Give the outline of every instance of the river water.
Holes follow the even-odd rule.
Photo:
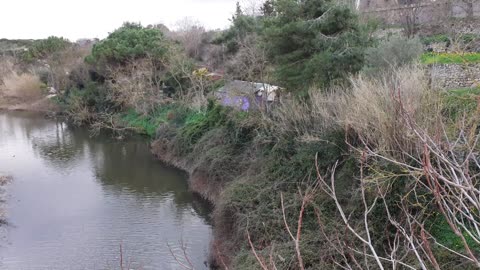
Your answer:
[[[108,136],[90,137],[88,130],[71,128],[61,121],[50,120],[27,113],[0,112],[0,172],[12,175],[14,180],[7,188],[7,199],[5,204],[8,224],[0,227],[0,269],[10,270],[53,269],[123,269],[142,269],[183,269],[171,254],[175,253],[180,261],[185,262],[182,247],[186,247],[187,257],[197,269],[208,269],[206,263],[212,230],[209,220],[210,209],[204,202],[189,191],[185,174],[162,164],[151,156],[147,140],[135,139],[119,142]]]

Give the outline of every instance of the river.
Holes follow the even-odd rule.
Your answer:
[[[209,218],[210,206],[188,190],[186,175],[155,160],[150,153],[148,143],[145,139],[133,139],[118,141],[107,135],[92,138],[87,129],[71,128],[66,123],[23,112],[0,112],[0,173],[9,174],[14,178],[7,188],[7,198],[5,203],[8,224],[0,227],[0,270],[60,269],[183,269],[172,255],[171,251],[186,264],[181,246],[185,247],[188,258],[197,269],[209,269],[206,265],[212,231]]]

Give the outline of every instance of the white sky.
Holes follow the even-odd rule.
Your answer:
[[[229,20],[234,12],[236,0],[0,0],[0,6],[2,10],[0,17],[0,38],[19,39],[34,39],[45,38],[52,35],[65,37],[73,41],[80,38],[103,38],[120,26],[124,21],[140,22],[145,26],[149,24],[163,23],[170,28],[174,27],[177,22],[187,17],[198,21],[208,29],[226,28],[229,24]]]

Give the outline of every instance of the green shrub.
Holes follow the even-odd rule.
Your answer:
[[[92,54],[87,57],[87,62],[97,65],[113,65],[124,64],[128,61],[131,61],[142,58],[149,57],[160,60],[166,56],[168,50],[167,41],[160,30],[153,28],[143,28],[140,24],[130,23],[125,23],[123,26],[113,32],[105,39],[95,44],[92,50]]]
[[[67,48],[71,43],[66,39],[59,37],[51,36],[46,39],[38,40],[34,41],[29,47],[27,52],[23,55],[24,61],[29,62],[39,59],[43,59],[52,54],[58,52]]]
[[[365,59],[366,64],[364,71],[368,74],[376,75],[378,72],[393,71],[397,68],[411,63],[419,59],[423,51],[423,46],[418,38],[410,39],[398,36],[395,36],[381,42],[378,46],[367,49]]]
[[[193,146],[206,132],[215,127],[220,126],[225,123],[226,119],[227,119],[226,108],[221,106],[210,100],[208,104],[207,109],[205,113],[199,113],[191,115],[186,119],[185,125],[180,129],[180,135],[184,143],[186,143],[186,146]]]
[[[156,110],[148,114],[142,114],[137,112],[132,109],[122,114],[121,119],[126,126],[136,128],[139,132],[147,135],[152,138],[154,138],[157,130],[160,125],[166,123],[175,125],[179,125],[183,123],[188,113],[188,109],[182,106],[175,104],[164,104],[159,106]]]
[[[268,17],[264,23],[264,33],[266,46],[271,60],[277,65],[276,71],[278,79],[285,88],[292,90],[308,90],[312,85],[323,86],[329,86],[333,81],[344,80],[351,73],[358,72],[364,65],[364,49],[368,46],[370,39],[355,13],[348,7],[329,0],[310,0],[304,1],[284,0],[273,2],[277,16]]]
[[[62,95],[62,99],[61,103],[66,107],[65,110],[73,110],[72,112],[74,115],[76,109],[78,109],[78,105],[81,104],[92,112],[110,112],[115,109],[116,105],[111,102],[108,96],[104,85],[93,82],[87,82],[84,88],[81,89],[75,88],[70,89],[66,91],[65,95]]]

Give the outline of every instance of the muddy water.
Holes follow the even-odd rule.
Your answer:
[[[6,205],[9,225],[0,227],[0,269],[24,270],[35,269],[121,269],[120,263],[124,269],[182,269],[171,254],[170,250],[177,254],[179,259],[184,261],[182,246],[186,246],[187,255],[197,269],[209,269],[205,264],[208,256],[211,227],[208,217],[209,209],[205,203],[188,191],[186,176],[181,172],[163,165],[152,158],[146,141],[141,139],[118,142],[108,136],[91,138],[86,130],[69,128],[65,123],[36,116],[26,113],[0,113],[0,173],[12,174],[14,181],[9,185]]]

